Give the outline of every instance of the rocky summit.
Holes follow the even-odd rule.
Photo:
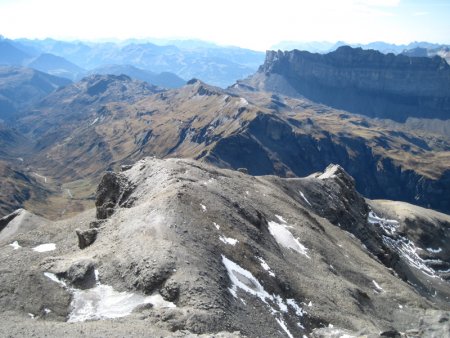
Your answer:
[[[293,96],[304,96],[316,102],[352,112],[373,117],[386,118],[402,122],[411,117],[446,120],[450,118],[450,67],[444,59],[438,56],[430,57],[410,57],[405,55],[383,54],[377,51],[343,46],[335,51],[324,55],[295,50],[291,51],[268,51],[265,62],[259,69],[257,73],[241,83],[266,90]]]
[[[275,176],[251,176],[240,170],[219,169],[194,160],[145,158],[117,173],[109,172],[103,176],[96,193],[95,208],[69,219],[52,222],[21,209],[0,220],[0,281],[1,331],[11,336],[41,336],[47,334],[76,337],[168,336],[175,337],[350,337],[355,336],[378,337],[444,337],[448,334],[450,315],[449,254],[450,216],[404,203],[365,200],[355,189],[355,181],[338,165],[331,165],[324,171],[302,178],[282,178]]]

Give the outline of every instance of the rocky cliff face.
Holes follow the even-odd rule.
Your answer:
[[[372,50],[365,50],[343,46],[333,52],[323,55],[295,50],[288,52],[267,51],[265,62],[254,76],[242,82],[258,87],[265,90],[306,97],[316,102],[352,112],[373,117],[389,118],[398,121],[403,121],[410,117],[450,119],[450,67],[445,60],[437,56],[432,58],[422,57],[410,57],[403,55],[385,54]]]
[[[274,337],[368,335],[409,333],[424,336],[446,334],[449,305],[450,288],[444,271],[449,267],[448,216],[406,205],[401,208],[390,202],[365,201],[354,189],[354,181],[340,166],[332,165],[323,172],[305,178],[285,179],[273,176],[255,177],[236,171],[218,169],[196,161],[175,159],[161,160],[146,158],[120,173],[106,173],[98,188],[96,217],[93,210],[68,220],[57,222],[46,221],[21,211],[0,220],[0,269],[8,272],[0,274],[0,328],[13,335],[42,335],[49,331],[77,337],[87,333],[92,336],[191,336],[203,335],[222,337]],[[81,243],[80,238],[91,239]]]

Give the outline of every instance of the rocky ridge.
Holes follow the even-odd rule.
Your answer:
[[[2,319],[1,325],[12,334],[16,332],[42,334],[51,327],[79,337],[81,330],[99,335],[151,335],[183,336],[221,333],[217,336],[279,337],[294,336],[330,337],[337,332],[373,336],[383,332],[431,335],[431,329],[444,333],[447,327],[450,289],[442,270],[448,267],[449,241],[441,238],[440,232],[425,230],[436,228],[448,233],[450,218],[446,215],[404,204],[401,208],[391,202],[367,201],[355,191],[353,179],[339,166],[333,165],[323,172],[305,178],[255,177],[239,172],[214,168],[196,161],[176,159],[160,160],[147,158],[119,173],[107,173],[98,186],[95,217],[93,209],[69,220],[33,225],[33,217],[18,219],[22,211],[3,220],[0,240],[1,270],[9,272],[0,274]],[[118,296],[116,292],[130,300],[121,307],[131,307],[130,312],[103,312],[102,303]],[[414,256],[399,243],[391,244],[384,237],[398,240],[396,234],[409,240],[418,255]],[[85,249],[79,249],[79,234],[95,231],[96,237]],[[59,322],[66,320],[74,322],[71,326]],[[45,298],[40,297],[42,289],[47,290]],[[17,231],[5,233],[13,225]],[[427,228],[422,228],[423,219],[428,223]]]

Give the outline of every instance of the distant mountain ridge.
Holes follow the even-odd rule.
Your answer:
[[[72,82],[67,79],[54,76],[35,70],[29,68],[5,66],[0,66],[0,120],[10,121],[18,118],[17,114],[22,113],[25,108],[35,103],[59,87],[67,85]]]
[[[446,48],[450,47],[449,45],[426,42],[425,41],[419,42],[411,42],[407,44],[396,44],[380,41],[376,41],[364,44],[358,43],[350,43],[342,41],[335,42],[321,41],[299,42],[301,41],[283,41],[276,44],[271,47],[272,50],[284,50],[282,51],[297,49],[307,51],[314,53],[328,53],[333,51],[342,46],[346,45],[355,48],[361,47],[363,49],[372,49],[377,50],[385,54],[390,53],[398,54],[418,48],[429,50]]]
[[[293,96],[303,96],[316,102],[355,113],[376,117],[404,121],[410,117],[450,119],[450,66],[441,58],[437,56],[430,58],[424,57],[413,58],[403,55],[383,54],[377,51],[343,46],[332,52],[324,55],[295,50],[288,52],[267,51],[265,62],[254,76],[237,83],[256,87],[261,89]]]
[[[68,61],[61,57],[48,53],[43,53],[37,57],[27,62],[26,61],[26,66],[52,75],[67,78],[71,80],[76,80],[79,76],[85,72],[85,70],[73,63]]]
[[[93,69],[88,73],[93,74],[109,75],[107,74],[115,75],[119,75],[123,74],[135,79],[148,82],[148,83],[164,88],[178,88],[184,85],[187,82],[173,73],[165,72],[160,73],[156,73],[142,69],[129,65],[108,65]]]
[[[33,51],[37,54],[48,53],[64,58],[82,68],[89,70],[110,65],[130,65],[153,73],[170,72],[184,79],[199,78],[208,83],[223,87],[231,85],[238,79],[243,78],[253,73],[264,60],[264,53],[235,47],[225,47],[199,42],[192,47],[185,43],[180,42],[174,42],[176,45],[157,45],[146,41],[130,40],[123,43],[114,43],[110,42],[98,43],[76,41],[72,42],[60,41],[51,39],[39,40],[18,39],[13,41],[18,49]]]

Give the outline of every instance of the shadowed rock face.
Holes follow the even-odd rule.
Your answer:
[[[439,228],[448,230],[449,216],[405,204],[401,209],[387,202],[367,201],[356,192],[353,179],[338,165],[330,165],[325,171],[305,178],[255,177],[236,171],[220,169],[191,160],[145,158],[119,174],[107,173],[98,188],[97,213],[103,220],[96,219],[93,210],[68,220],[38,226],[20,225],[15,235],[0,243],[1,270],[12,272],[0,274],[0,291],[7,296],[0,299],[2,321],[0,327],[13,334],[19,331],[41,333],[50,328],[78,336],[81,325],[57,323],[73,316],[74,298],[80,306],[83,295],[98,295],[95,290],[126,291],[137,299],[151,295],[150,306],[140,306],[119,321],[129,334],[147,337],[185,330],[198,334],[213,334],[221,331],[223,336],[271,337],[312,336],[315,330],[322,328],[317,337],[331,324],[343,332],[371,334],[388,331],[422,330],[425,322],[444,331],[449,308],[450,286],[431,261],[439,260],[448,265],[449,241],[440,239]],[[84,332],[94,332],[98,335],[117,334],[113,319],[82,323]],[[75,229],[85,230],[94,227],[98,230],[96,241],[82,250],[78,247]],[[407,240],[418,249],[427,250],[428,257],[409,256],[400,239]],[[55,243],[56,251],[37,253],[30,249],[38,244]],[[40,322],[22,318],[24,311],[40,316]],[[427,239],[420,231],[423,219],[427,218]],[[78,313],[96,311],[96,306],[78,308]],[[7,293],[6,289],[20,284],[20,292]],[[43,291],[47,293],[47,298],[35,297]],[[16,249],[8,244],[17,240]],[[105,204],[111,210],[104,215]],[[147,331],[141,334],[143,324]],[[164,301],[154,302],[155,297]],[[29,296],[35,301],[29,304]]]
[[[333,52],[323,55],[295,50],[288,52],[267,51],[265,62],[254,76],[242,82],[248,83],[263,89],[290,95],[304,96],[316,102],[352,112],[375,117],[387,118],[398,121],[404,121],[409,117],[433,118],[446,119],[450,118],[450,67],[445,60],[437,56],[432,58],[424,57],[413,58],[403,55],[385,54],[372,50],[365,50],[343,46]]]

